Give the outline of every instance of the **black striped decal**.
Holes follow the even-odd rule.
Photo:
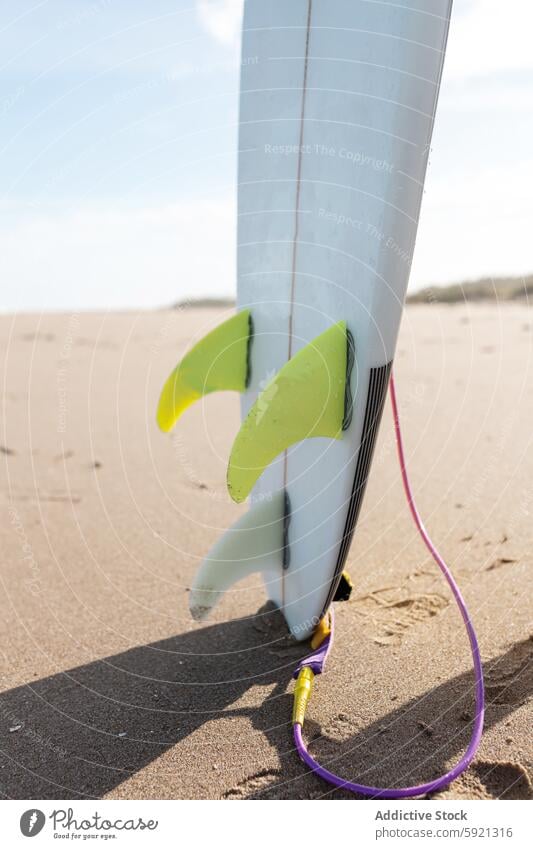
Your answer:
[[[351,378],[353,369],[355,362],[355,344],[353,336],[349,329],[346,329],[347,341],[347,362],[346,373],[345,396],[344,416],[342,426],[342,431],[347,430],[351,424],[353,416],[353,400],[351,388]]]
[[[371,369],[361,440],[351,494],[348,512],[334,575],[332,586],[323,612],[327,610],[331,602],[342,574],[361,508],[383,410],[392,364],[391,362],[383,366]]]
[[[290,565],[289,526],[290,528],[291,514],[291,505],[289,496],[287,490],[285,490],[284,495],[283,531],[283,535],[282,552],[283,550],[282,562],[283,570],[287,570]]]

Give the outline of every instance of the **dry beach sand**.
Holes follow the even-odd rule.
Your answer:
[[[308,772],[294,753],[290,731],[292,671],[307,649],[288,640],[279,614],[266,605],[261,581],[254,577],[233,589],[207,624],[190,621],[186,592],[201,556],[241,511],[225,494],[225,464],[239,421],[238,398],[229,394],[212,396],[189,411],[171,437],[160,434],[153,416],[161,383],[189,344],[228,314],[212,308],[147,313],[1,317],[0,324],[3,381],[1,449],[0,720],[0,793],[7,798],[343,798]],[[451,565],[470,605],[485,661],[488,703],[485,736],[472,768],[440,797],[531,799],[532,723],[531,567],[533,559],[533,313],[526,305],[454,305],[411,306],[406,309],[395,363],[411,475],[425,522]],[[370,783],[401,784],[425,781],[448,769],[467,744],[473,705],[473,681],[466,637],[450,594],[417,537],[404,503],[387,405],[365,505],[348,564],[355,586],[351,602],[337,606],[337,640],[325,675],[317,682],[305,731],[314,754],[340,774]]]

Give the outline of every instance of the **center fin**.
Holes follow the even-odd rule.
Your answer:
[[[259,477],[277,456],[294,444],[311,437],[341,438],[345,418],[348,351],[346,322],[340,321],[312,341],[287,362],[259,396],[244,421],[234,442],[229,462],[227,477],[228,490],[233,500],[240,503],[246,499]]]
[[[278,581],[281,575],[286,544],[284,528],[286,520],[286,503],[284,491],[279,491],[257,503],[232,526],[214,545],[198,570],[191,591],[189,602],[190,610],[194,619],[203,620],[218,602],[225,591],[238,581],[251,574],[261,572],[266,580]],[[274,597],[274,593],[270,592],[269,596]]]

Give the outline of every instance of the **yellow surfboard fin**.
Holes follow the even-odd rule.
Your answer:
[[[313,437],[341,438],[345,413],[348,348],[347,324],[342,320],[317,337],[287,362],[259,396],[242,425],[233,445],[228,467],[227,482],[230,495],[238,503],[245,500],[260,476],[279,454],[298,442]]]
[[[159,401],[157,412],[157,422],[162,431],[169,432],[187,407],[204,396],[215,391],[234,390],[242,393],[245,389],[249,378],[249,350],[252,334],[252,322],[250,310],[243,310],[210,332],[188,352],[171,374],[164,385]]]

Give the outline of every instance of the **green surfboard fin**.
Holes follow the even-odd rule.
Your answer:
[[[341,438],[345,413],[345,397],[348,351],[347,323],[341,321],[317,337],[287,362],[259,396],[242,425],[233,445],[228,467],[227,482],[229,492],[233,500],[239,503],[247,498],[257,480],[276,457],[291,446],[308,438],[317,437]]]
[[[159,401],[157,412],[157,422],[162,431],[169,432],[184,411],[193,403],[206,395],[216,391],[232,390],[241,392],[245,390],[249,376],[249,347],[252,335],[252,323],[250,310],[243,310],[210,332],[188,352],[171,374],[164,385]]]

